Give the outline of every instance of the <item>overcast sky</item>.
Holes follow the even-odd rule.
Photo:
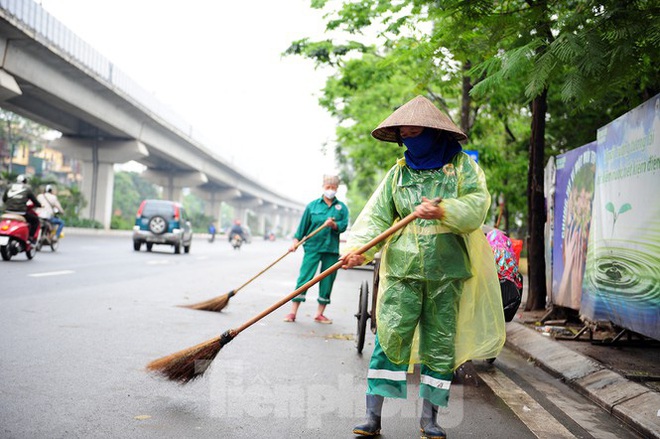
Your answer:
[[[144,88],[190,123],[206,147],[280,194],[304,203],[321,195],[322,174],[336,172],[333,148],[335,121],[316,103],[329,71],[315,70],[313,62],[297,57],[280,57],[291,42],[304,37],[322,38],[324,26],[320,12],[309,8],[310,0],[254,0],[250,1],[164,0],[40,0],[40,4],[52,15],[91,45]]]

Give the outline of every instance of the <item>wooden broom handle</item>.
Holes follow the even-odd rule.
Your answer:
[[[255,323],[282,306],[312,286],[339,269],[344,262],[339,261],[319,274],[303,285],[268,308],[253,317],[237,328],[230,330],[233,336],[235,336]],[[392,226],[355,251],[356,254],[361,254],[373,247],[401,229],[416,219],[415,212],[413,212],[408,215]],[[430,201],[435,205],[440,204],[441,198],[436,198]]]
[[[284,258],[292,252],[288,251],[285,253],[276,260],[262,270],[243,284],[237,288],[232,291],[233,295],[246,286],[269,269],[271,268],[279,262]],[[324,223],[296,244],[296,249],[306,241],[318,233],[327,226]]]

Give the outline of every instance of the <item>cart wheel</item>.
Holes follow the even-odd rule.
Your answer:
[[[357,327],[356,350],[361,354],[364,346],[367,320],[369,317],[368,309],[369,297],[369,289],[367,281],[363,281],[360,287],[360,293],[359,297],[358,312],[354,315],[357,319]]]
[[[377,319],[376,315],[377,304],[379,289],[379,269],[381,258],[378,256],[375,260],[373,282],[373,286],[371,304],[371,317],[370,328],[372,333],[376,335],[377,329]]]

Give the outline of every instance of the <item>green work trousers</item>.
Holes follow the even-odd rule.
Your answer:
[[[311,252],[305,251],[296,286],[296,290],[312,279],[316,273],[320,262],[321,271],[328,269],[338,261],[338,254],[334,253],[316,252]],[[337,272],[335,271],[320,281],[319,286],[319,292],[318,303],[326,305],[330,303],[330,299],[332,288]],[[292,300],[294,302],[305,302],[306,290]]]

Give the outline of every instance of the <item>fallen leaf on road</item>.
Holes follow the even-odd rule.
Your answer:
[[[331,334],[327,336],[327,338],[345,340],[353,340],[353,334]]]

